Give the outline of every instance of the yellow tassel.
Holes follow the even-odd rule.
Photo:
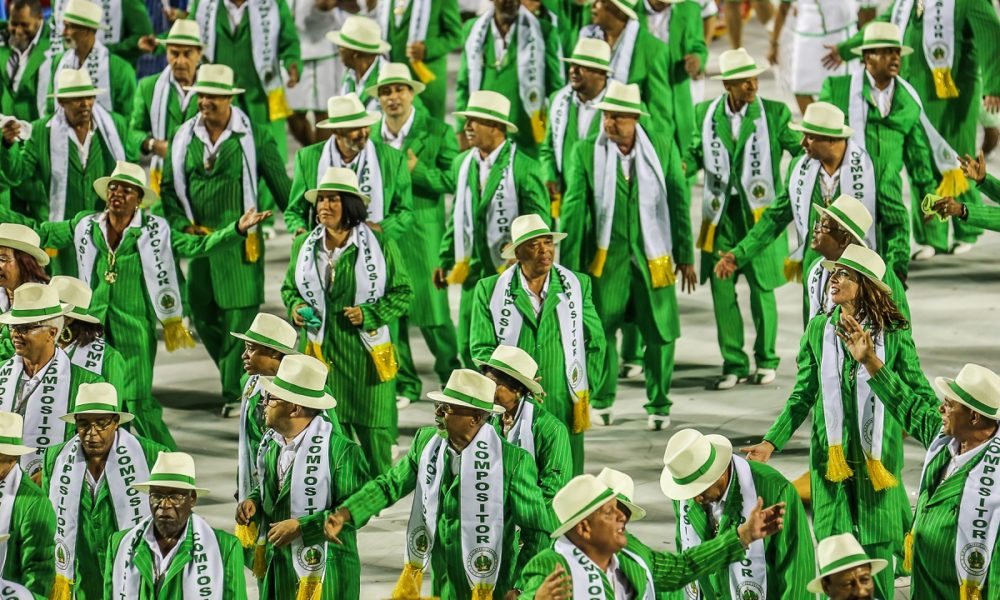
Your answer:
[[[804,504],[811,504],[811,481],[810,472],[807,472],[792,482],[794,488]]]
[[[561,212],[562,193],[556,193],[550,204],[550,214],[552,219],[559,219]]]
[[[650,272],[652,288],[662,288],[674,285],[676,281],[674,273],[672,261],[670,256],[664,256],[659,258],[648,260],[647,264]]]
[[[312,357],[316,358],[326,363],[325,359],[323,357],[322,350],[320,344],[310,340],[306,342],[305,354]]]
[[[261,580],[263,579],[266,573],[266,563],[265,558],[266,552],[266,548],[264,544],[257,544],[254,550],[254,553],[252,565],[252,572],[256,579]]]
[[[472,589],[472,600],[492,600],[493,596],[493,586],[485,584],[479,584]]]
[[[160,194],[162,178],[162,169],[154,169],[150,171],[150,183],[149,187],[154,190],[158,194]]]
[[[190,333],[184,326],[180,317],[175,317],[167,320],[163,322],[164,330],[164,339],[167,351],[172,352],[178,349],[185,348],[195,348],[195,343]]]
[[[45,248],[44,250],[47,255],[51,258],[55,258],[59,255],[59,251],[57,249],[53,248]]]
[[[411,600],[420,597],[422,582],[423,571],[421,567],[410,563],[406,563],[396,584],[390,597],[393,600]]]
[[[828,450],[828,462],[826,476],[827,480],[833,482],[840,482],[852,477],[854,473],[847,463],[844,453],[843,445],[831,445]]]
[[[796,261],[790,258],[786,258],[784,262],[784,276],[787,282],[801,282],[803,269],[801,261]]]
[[[322,578],[314,576],[309,576],[299,580],[298,588],[296,596],[296,600],[321,600],[322,596]]]
[[[398,370],[398,364],[395,349],[393,344],[390,342],[374,347],[371,352],[371,356],[375,365],[378,376],[382,382],[389,381],[396,377]]]
[[[252,522],[247,525],[236,524],[234,531],[234,534],[244,549],[248,549],[254,546],[257,542],[259,532],[257,522]]]
[[[72,590],[74,582],[59,574],[56,574],[55,581],[48,600],[72,600],[73,597]]]
[[[581,433],[591,428],[590,415],[589,391],[578,392],[578,397],[577,401],[573,403],[573,410],[572,433],[576,434]]]
[[[759,221],[763,213],[767,208],[766,206],[762,207],[759,207],[753,210],[753,214],[754,222],[755,223]]]
[[[903,569],[908,573],[912,572],[913,568],[914,535],[911,529],[911,531],[907,533],[904,539],[904,554]]]
[[[294,114],[289,105],[286,98],[284,88],[280,87],[268,92],[267,96],[269,116],[270,121],[275,121],[284,119]]]
[[[470,272],[469,260],[464,260],[455,264],[446,279],[448,284],[461,284],[465,282]]]
[[[716,226],[711,220],[702,220],[700,231],[696,245],[703,251],[711,253],[714,249],[714,238],[716,231]]]
[[[255,231],[251,231],[247,235],[244,245],[244,249],[245,259],[250,263],[256,263],[260,259],[261,251],[261,243],[259,234]]]
[[[955,98],[959,97],[959,91],[954,81],[950,67],[932,68],[933,77],[936,95],[939,99]]]
[[[421,61],[411,61],[411,66],[415,74],[421,83],[428,84],[436,80],[436,76],[427,66],[425,62]]]
[[[545,112],[540,110],[532,113],[530,119],[532,132],[534,139],[537,144],[541,144],[545,138],[547,117]]]
[[[981,588],[976,583],[966,580],[960,584],[960,600],[981,600]]]
[[[588,269],[591,275],[598,278],[602,276],[604,267],[607,259],[607,249],[598,248],[596,251]]]
[[[962,169],[953,169],[942,174],[941,182],[936,191],[937,195],[943,197],[957,197],[971,189]]]
[[[866,460],[866,465],[869,478],[875,491],[882,491],[886,489],[895,487],[899,484],[897,478],[888,471],[880,460],[869,457]]]

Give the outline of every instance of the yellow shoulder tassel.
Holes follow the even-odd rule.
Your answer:
[[[283,87],[279,87],[267,93],[267,97],[269,116],[270,121],[277,121],[288,117],[294,114],[289,105]]]
[[[537,144],[541,144],[545,138],[547,117],[543,109],[531,114],[530,118],[533,137]]]
[[[676,283],[671,256],[664,256],[659,258],[648,260],[647,263],[650,272],[652,288],[661,288],[670,286]]]
[[[586,431],[591,428],[590,415],[590,409],[589,392],[585,391],[579,394],[579,398],[573,404],[572,433],[577,434]]]
[[[784,262],[784,276],[787,282],[801,282],[802,278],[803,270],[802,262],[794,260],[790,258],[786,258]]]
[[[149,187],[155,191],[158,195],[160,193],[162,177],[162,169],[150,169],[150,183]]]
[[[828,481],[836,482],[840,482],[852,477],[854,473],[847,463],[842,445],[831,445],[828,450],[828,460],[827,471],[825,476]]]
[[[560,218],[561,211],[562,193],[557,193],[551,201],[550,204],[550,214],[551,218],[555,220]]]
[[[52,248],[44,248],[45,253],[51,258],[56,258],[59,254],[59,253],[58,249]]]
[[[448,284],[463,284],[470,274],[470,266],[468,260],[464,260],[455,264],[451,271],[447,276],[446,280]]]
[[[263,580],[266,573],[266,563],[265,559],[266,547],[263,543],[257,544],[254,550],[253,562],[251,567],[254,577],[259,580]]]
[[[968,191],[970,187],[965,175],[961,169],[952,169],[942,174],[941,182],[936,191],[937,195],[943,197],[956,197]]]
[[[395,378],[398,371],[398,364],[394,346],[391,342],[374,347],[371,352],[371,356],[376,368],[380,381],[384,382],[389,381]]]
[[[260,235],[255,231],[250,231],[247,235],[244,245],[244,249],[245,259],[250,263],[255,263],[260,259],[261,251]]]
[[[866,468],[873,487],[875,491],[882,491],[886,489],[895,487],[899,484],[897,478],[890,473],[885,467],[881,461],[869,457],[866,460]]]
[[[173,352],[178,349],[183,348],[195,348],[195,343],[190,333],[184,326],[180,317],[168,319],[163,323],[164,329],[164,339],[166,348],[168,352]]]
[[[428,84],[436,80],[436,75],[429,69],[424,61],[412,61],[411,64],[413,71],[421,83]]]
[[[252,522],[247,525],[236,524],[234,531],[234,534],[244,549],[248,549],[255,545],[257,541],[259,531],[257,522]]]
[[[932,72],[935,88],[936,96],[940,99],[955,98],[959,97],[959,92],[952,75],[951,67],[933,68]]]
[[[420,598],[420,593],[422,585],[423,569],[411,563],[406,563],[394,588],[390,597],[393,600],[411,600],[415,598]]]
[[[911,531],[907,533],[904,539],[904,555],[903,568],[907,573],[912,572],[913,567],[914,535],[911,529]]]
[[[764,206],[765,207],[759,207],[753,210],[753,214],[754,222],[755,223],[759,221],[763,213],[768,207]]]
[[[73,582],[62,575],[57,574],[54,583],[49,599],[52,600],[72,600],[73,596],[72,592]]]
[[[962,582],[960,589],[960,600],[981,600],[981,588],[973,582],[967,580]]]
[[[702,221],[696,246],[702,250],[711,253],[714,249],[714,238],[716,229],[716,225],[710,220],[707,219]]]
[[[296,600],[321,600],[323,583],[322,578],[314,576],[309,576],[299,580],[298,588],[296,596]]]
[[[600,278],[602,276],[608,253],[607,249],[598,248],[589,266],[588,270],[592,276]]]

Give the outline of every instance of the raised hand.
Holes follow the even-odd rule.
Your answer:
[[[572,596],[572,581],[560,562],[547,577],[534,595],[534,600],[571,600]]]
[[[785,511],[785,503],[778,503],[765,509],[763,505],[763,497],[758,497],[756,506],[747,519],[737,530],[744,547],[748,547],[752,542],[763,539],[780,531],[783,527],[783,518]]]
[[[241,235],[245,235],[249,230],[271,216],[272,211],[259,211],[255,208],[251,207],[240,218],[237,224],[238,231]]]
[[[986,173],[986,163],[984,154],[981,149],[978,155],[978,160],[973,158],[967,154],[959,159],[966,177],[980,183],[985,179]]]
[[[842,314],[836,332],[837,336],[841,339],[853,358],[860,363],[864,363],[876,357],[875,350],[875,344],[869,332],[863,329],[856,319],[850,315]]]
[[[775,450],[775,447],[770,441],[764,440],[755,445],[740,448],[740,452],[746,453],[747,460],[755,461],[765,463],[768,461]]]
[[[823,66],[829,70],[833,70],[841,65],[843,61],[839,53],[836,45],[824,45],[824,47],[830,51],[827,54],[823,56],[822,61]]]

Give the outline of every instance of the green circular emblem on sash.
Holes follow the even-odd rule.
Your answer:
[[[176,305],[177,301],[173,294],[167,290],[163,290],[159,295],[157,299],[157,304],[164,310],[169,310],[173,309]]]
[[[56,542],[55,553],[56,564],[60,569],[64,569],[68,566],[67,549],[66,545],[61,541],[57,543]]]
[[[469,556],[467,560],[467,565],[481,577],[485,578],[493,574],[498,567],[498,558],[495,552],[491,548],[485,547],[481,547],[474,550]]]
[[[978,543],[964,545],[961,555],[961,561],[965,569],[972,575],[985,575],[986,565],[986,549],[985,545]]]
[[[300,566],[304,569],[311,571],[317,571],[321,568],[323,560],[323,554],[316,546],[307,546],[299,549],[296,558]]]
[[[943,60],[946,54],[946,47],[940,44],[936,44],[931,47],[931,53],[935,60]]]
[[[756,582],[745,582],[739,586],[739,600],[760,600],[764,594],[763,590]]]

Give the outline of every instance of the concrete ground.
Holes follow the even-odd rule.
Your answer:
[[[672,433],[687,426],[729,437],[737,447],[758,441],[781,409],[794,382],[794,360],[802,330],[800,285],[786,285],[777,291],[780,320],[778,347],[782,361],[775,384],[764,386],[741,385],[731,391],[715,392],[705,388],[720,371],[721,360],[717,346],[709,291],[701,286],[691,295],[679,295],[683,334],[678,343],[676,372],[672,392],[674,404],[672,426],[664,432],[647,432],[642,381],[623,381],[616,404],[617,424],[611,428],[597,427],[587,433],[587,472],[597,473],[605,465],[630,473],[637,485],[635,500],[649,511],[647,519],[629,528],[655,549],[673,549],[675,523],[671,506],[659,490],[658,482],[665,443]],[[996,342],[1000,333],[996,299],[1000,293],[1000,269],[995,258],[1000,252],[1000,236],[987,232],[972,252],[960,257],[947,256],[911,266],[909,298],[914,325],[914,335],[926,376],[952,376],[968,361],[1000,369],[1000,351]],[[200,347],[168,355],[162,347],[155,373],[155,393],[167,408],[165,416],[181,449],[196,456],[199,484],[212,491],[200,499],[198,511],[215,526],[231,531],[234,523],[238,420],[218,418],[220,386],[216,370],[204,349]],[[402,565],[404,533],[410,506],[408,497],[372,521],[358,536],[363,565],[362,586],[364,598],[387,598]],[[277,294],[288,263],[290,237],[284,233],[268,244],[265,310],[286,316]],[[772,464],[792,480],[806,471],[809,427],[804,424],[783,453],[776,454]],[[432,404],[423,401],[404,410],[400,415],[401,447],[406,450],[416,429],[432,423]],[[427,391],[437,389],[431,357],[418,332],[413,331],[414,353]],[[914,442],[906,441],[905,484],[913,501],[923,452]],[[763,62],[768,41],[757,21],[749,24],[744,43],[757,60]],[[797,114],[791,96],[779,90],[774,69],[761,76],[761,96],[784,99]],[[729,47],[723,38],[712,44],[709,73],[718,72],[717,55]],[[700,222],[700,186],[692,194],[693,223]],[[708,79],[706,99],[722,92],[720,83]],[[743,300],[749,350],[753,339],[747,303]],[[452,289],[452,307],[457,319],[457,289]],[[995,156],[989,170],[1000,173],[1000,163]]]

